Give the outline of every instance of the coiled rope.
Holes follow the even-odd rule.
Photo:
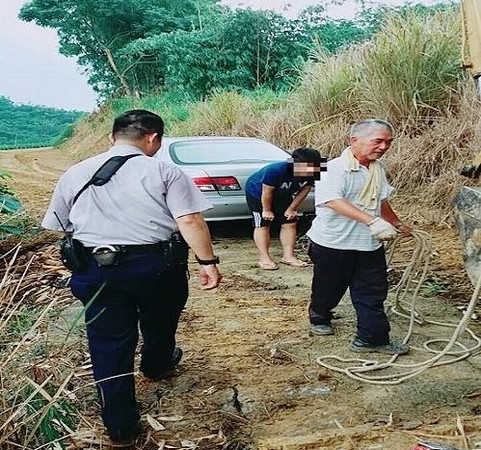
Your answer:
[[[481,291],[481,272],[478,279],[472,296],[462,319],[457,324],[430,320],[426,319],[415,307],[419,292],[425,280],[432,252],[431,235],[422,231],[413,231],[410,239],[414,239],[414,248],[410,261],[405,266],[400,282],[391,290],[394,294],[394,300],[391,306],[391,312],[410,321],[403,343],[408,343],[410,339],[416,324],[421,326],[428,324],[454,329],[450,339],[434,339],[424,342],[423,349],[411,346],[415,350],[423,350],[435,355],[420,363],[403,364],[396,362],[399,355],[394,355],[386,362],[356,358],[344,358],[334,355],[319,356],[316,360],[318,364],[330,370],[342,373],[353,379],[371,384],[386,385],[395,385],[421,374],[430,368],[453,363],[468,358],[473,352],[481,347],[481,340],[468,326]],[[389,267],[394,269],[393,257],[398,246],[407,237],[400,237],[387,246],[387,258]],[[468,334],[474,342],[469,348],[458,340],[464,333]],[[445,343],[443,350],[437,350],[432,347],[433,343],[439,346]],[[336,361],[342,363],[345,367],[335,365]],[[386,370],[390,373],[380,373]]]

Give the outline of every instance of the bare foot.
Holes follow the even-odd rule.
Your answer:
[[[295,258],[293,259],[288,259],[290,260],[282,259],[281,258],[280,263],[294,267],[308,267],[309,265],[307,262],[299,260],[300,259]]]
[[[277,270],[278,268],[277,264],[276,264],[272,261],[259,261],[258,264],[261,269],[266,270]]]

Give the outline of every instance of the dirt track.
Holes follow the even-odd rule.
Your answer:
[[[481,421],[480,356],[430,370],[415,378],[395,386],[377,386],[362,383],[320,367],[315,360],[321,355],[352,357],[347,347],[354,331],[355,318],[347,298],[339,306],[335,336],[323,338],[308,336],[306,309],[309,298],[311,269],[281,266],[278,271],[262,271],[256,267],[256,256],[248,225],[226,225],[213,228],[216,251],[222,259],[223,284],[217,291],[208,293],[199,290],[195,263],[191,264],[191,296],[180,326],[178,339],[186,354],[175,377],[158,383],[151,383],[138,376],[138,396],[144,412],[159,420],[167,429],[155,432],[144,416],[144,423],[149,432],[137,448],[161,448],[162,441],[173,448],[286,449],[371,449],[408,450],[421,438],[465,448],[481,447]],[[453,321],[462,317],[457,306],[467,302],[469,290],[463,270],[456,236],[453,230],[432,230],[435,250],[429,286],[418,309],[438,320]],[[1,168],[14,176],[11,185],[30,210],[40,218],[57,178],[72,161],[56,149],[0,153]],[[435,337],[449,338],[449,328],[417,327],[414,337],[416,343]],[[91,388],[81,402],[88,407],[83,413],[99,427]],[[402,337],[407,327],[407,320],[391,315],[393,334]],[[418,362],[430,358],[423,350],[414,350],[400,361],[404,363]],[[84,448],[102,448],[103,437],[99,436],[96,443]],[[278,242],[274,240],[274,255],[281,256]],[[481,327],[475,322],[471,327],[480,334]],[[443,291],[443,296],[426,296]],[[72,310],[79,306],[73,302]],[[79,427],[85,429],[85,421]]]

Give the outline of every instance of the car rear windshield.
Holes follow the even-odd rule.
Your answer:
[[[243,142],[242,141],[192,141],[176,142],[170,145],[170,153],[173,161],[179,164],[222,164],[238,162],[248,162],[271,161],[285,160],[290,156],[287,152],[272,144],[267,142],[257,141],[249,141]]]

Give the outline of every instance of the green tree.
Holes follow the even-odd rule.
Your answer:
[[[147,2],[140,0],[31,0],[21,8],[19,17],[23,20],[56,30],[59,37],[60,51],[63,55],[77,57],[78,62],[86,71],[89,76],[89,82],[96,91],[107,97],[114,94],[138,95],[139,87],[134,78],[129,77],[129,73],[136,64],[136,61],[128,61],[122,58],[122,48],[130,42],[153,34],[168,33],[174,30],[187,30],[201,28],[203,11],[215,6],[218,0],[151,0]]]
[[[252,90],[261,87],[279,91],[290,88],[296,79],[298,72],[315,48],[320,46],[329,52],[335,52],[344,46],[368,38],[368,33],[364,27],[354,21],[332,20],[326,16],[324,7],[319,5],[305,10],[298,19],[291,20],[271,11],[237,10],[233,12],[227,9],[208,22],[203,28],[191,31],[180,30],[167,34],[154,34],[146,38],[136,40],[125,46],[123,56],[132,62],[138,62],[132,72],[150,90],[163,86],[166,90],[181,91],[192,97],[204,96],[216,89]]]
[[[153,76],[158,79],[163,76],[166,87],[170,90],[182,90],[195,96],[199,96],[209,93],[215,88],[252,90],[261,86],[276,89],[288,86],[292,70],[296,63],[302,62],[308,52],[297,43],[296,32],[290,21],[278,14],[268,11],[239,10],[232,13],[226,13],[208,27],[191,32],[179,31],[165,35],[158,35],[132,42],[125,50],[131,60],[138,60],[156,65],[159,72]],[[137,68],[144,67],[140,63]]]
[[[361,11],[360,16],[355,20],[337,19],[333,19],[327,16],[326,6],[318,5],[308,7],[302,11],[297,20],[305,45],[310,45],[314,39],[319,43],[322,48],[330,53],[334,53],[345,47],[367,39],[371,37],[377,27],[366,24],[365,17]]]

